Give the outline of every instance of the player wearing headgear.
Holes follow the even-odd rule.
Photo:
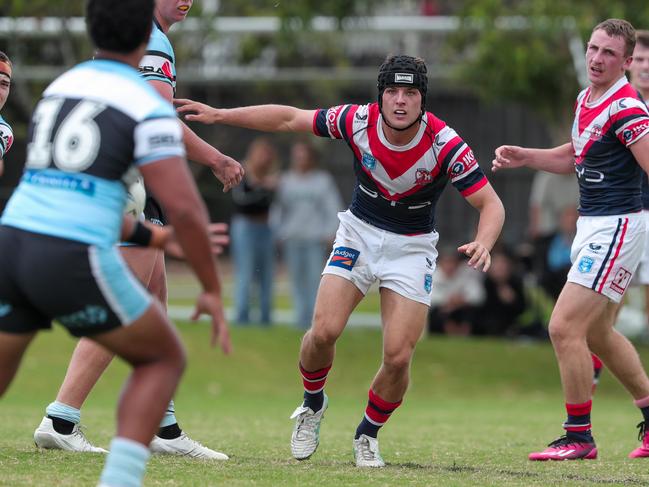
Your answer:
[[[4,107],[10,92],[12,72],[12,65],[10,60],[4,52],[0,51],[0,111]],[[9,124],[0,115],[0,176],[2,176],[4,169],[4,158],[11,148],[13,141],[13,133]]]
[[[114,356],[90,340],[81,339],[73,353],[67,373],[54,401],[47,406],[45,416],[33,434],[37,447],[82,452],[106,452],[103,448],[92,445],[79,427],[81,416],[81,407]],[[192,5],[192,0],[156,0],[150,39],[145,54],[139,62],[140,75],[171,103],[176,89],[176,71],[174,50],[166,34],[172,25],[185,19]],[[210,449],[189,437],[180,427],[176,418],[173,400],[167,408],[159,429],[151,444],[151,450],[155,453],[182,455],[200,459],[227,460],[228,456],[223,453]],[[129,266],[152,293],[166,306],[167,292],[164,254],[160,250],[135,246],[122,246],[122,253]],[[228,190],[240,181],[243,171],[239,163],[224,155],[201,139],[185,125],[181,124],[188,157],[211,168],[224,185],[224,190]],[[156,199],[147,194],[144,216],[156,225],[165,225],[166,219]]]
[[[323,272],[311,328],[302,339],[299,366],[304,388],[304,400],[291,417],[296,420],[291,441],[292,456],[300,460],[309,458],[318,447],[320,425],[329,401],[323,390],[335,356],[335,345],[354,309],[374,282],[379,281],[384,342],[381,366],[371,384],[365,413],[354,435],[353,446],[356,464],[360,467],[383,467],[377,437],[379,430],[400,405],[409,383],[409,369],[415,346],[425,326],[436,259],[435,205],[448,181],[479,211],[480,216],[475,240],[459,247],[458,251],[469,256],[468,265],[485,270],[490,266],[490,250],[498,237],[504,220],[504,210],[500,200],[485,177],[470,148],[455,131],[425,108],[427,85],[426,67],[423,60],[409,56],[389,56],[380,67],[378,79],[378,102],[364,105],[339,105],[327,109],[303,110],[289,106],[267,105],[227,109],[217,109],[189,100],[176,100],[178,111],[191,121],[226,124],[264,131],[310,132],[318,136],[345,140],[353,153],[356,182],[350,208],[339,214],[340,223],[331,254]]]
[[[96,58],[72,68],[48,86],[34,112],[30,126],[24,175],[0,218],[0,393],[4,393],[16,372],[23,353],[40,328],[49,328],[55,319],[76,336],[87,336],[123,359],[134,368],[119,398],[117,435],[112,442],[101,478],[101,486],[140,487],[149,453],[148,447],[185,367],[185,354],[176,332],[159,302],[152,298],[127,267],[115,245],[120,233],[126,194],[124,178],[132,166],[137,166],[154,195],[159,199],[177,233],[177,237],[203,288],[197,300],[194,318],[205,312],[212,316],[213,341],[218,339],[224,351],[230,351],[230,342],[220,294],[220,281],[212,256],[207,232],[208,216],[186,164],[182,131],[172,106],[138,75],[136,68],[146,48],[152,22],[154,0],[88,0],[86,14],[88,32],[97,49]],[[135,227],[131,240],[146,246],[151,237],[141,223]]]

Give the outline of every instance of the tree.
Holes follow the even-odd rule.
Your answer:
[[[467,0],[459,13],[463,26],[454,37],[453,44],[456,50],[464,59],[456,73],[458,79],[466,83],[487,101],[516,101],[529,106],[547,118],[557,133],[562,133],[562,141],[566,138],[566,129],[571,120],[574,100],[580,88],[571,50],[571,40],[583,49],[584,44],[596,24],[608,18],[629,18],[637,28],[649,28],[649,12],[645,1],[635,0],[618,1],[592,0],[579,0],[568,2],[557,0]]]

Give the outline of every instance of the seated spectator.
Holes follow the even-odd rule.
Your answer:
[[[472,268],[468,267],[462,257],[455,248],[440,248],[436,271],[434,275],[431,296],[431,305],[428,317],[428,329],[430,333],[443,333],[449,335],[467,336],[472,333],[475,322],[477,308],[484,301],[484,291],[481,279],[481,273]]]
[[[484,303],[480,309],[479,318],[475,328],[475,334],[494,336],[514,334],[520,315],[526,310],[526,304],[523,281],[516,271],[514,262],[510,254],[503,247],[496,247],[492,252],[492,259],[491,266],[485,275],[484,286],[486,296]]]

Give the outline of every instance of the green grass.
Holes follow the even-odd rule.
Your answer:
[[[331,405],[323,422],[320,449],[310,461],[298,462],[291,458],[288,445],[292,424],[288,417],[300,400],[301,390],[296,368],[300,332],[284,326],[272,329],[234,328],[235,353],[229,358],[208,347],[208,326],[181,324],[180,328],[189,353],[189,366],[175,401],[181,426],[195,438],[232,456],[231,462],[212,463],[157,456],[149,463],[145,486],[392,486],[397,485],[450,486],[649,485],[649,462],[626,459],[627,453],[637,445],[635,425],[640,415],[617,383],[606,372],[596,398],[593,419],[601,457],[596,461],[545,463],[528,463],[526,453],[542,446],[560,434],[564,411],[552,350],[549,345],[485,340],[424,339],[419,345],[412,371],[412,386],[403,404],[380,434],[382,454],[389,466],[380,470],[358,470],[352,465],[351,438],[364,409],[369,383],[379,364],[381,335],[378,330],[348,330],[339,342],[338,353],[327,387]],[[35,450],[30,436],[43,415],[44,407],[54,398],[75,342],[59,329],[39,336],[28,352],[14,384],[0,403],[0,486],[94,486],[103,465],[103,456]],[[90,439],[106,447],[114,430],[114,406],[127,370],[121,362],[112,365],[91,395],[81,417]],[[640,349],[644,357],[649,359],[649,349]]]

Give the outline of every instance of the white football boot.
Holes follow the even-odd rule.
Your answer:
[[[302,404],[293,413],[289,418],[296,420],[291,439],[291,451],[294,458],[298,460],[303,460],[307,459],[314,454],[319,444],[320,425],[328,405],[328,398],[325,393],[323,404],[320,410],[316,412]]]
[[[218,460],[222,461],[230,459],[227,455],[223,453],[215,451],[190,438],[183,432],[179,437],[172,439],[163,439],[155,434],[149,446],[151,452],[157,454],[163,454],[183,456],[199,459],[210,460]]]
[[[34,431],[34,441],[37,447],[45,449],[57,449],[76,452],[105,453],[109,452],[105,449],[93,446],[87,439],[81,429],[79,424],[75,425],[71,433],[67,435],[59,433],[54,429],[52,420],[48,417],[44,417],[38,428]]]
[[[377,468],[384,467],[385,463],[380,455],[379,450],[378,439],[365,435],[360,435],[359,439],[354,439],[353,444],[353,449],[357,467],[372,467]]]

